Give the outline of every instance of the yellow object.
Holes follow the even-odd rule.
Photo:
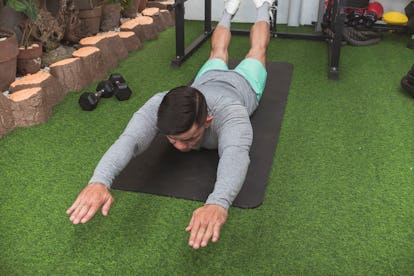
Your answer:
[[[383,21],[389,24],[398,25],[407,25],[408,19],[408,18],[405,14],[398,12],[394,11],[390,11],[390,12],[385,13],[382,18]]]

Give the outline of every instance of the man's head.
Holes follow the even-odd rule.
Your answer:
[[[169,91],[164,97],[160,105],[158,112],[157,128],[165,135],[166,135],[170,143],[180,151],[189,151],[200,142],[203,136],[205,129],[209,127],[213,117],[208,115],[206,100],[201,92],[194,88],[187,86],[180,86]]]

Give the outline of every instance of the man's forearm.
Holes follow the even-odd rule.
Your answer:
[[[133,156],[137,155],[147,149],[158,132],[156,126],[156,115],[160,101],[162,100],[163,94],[159,93],[153,97],[138,111],[132,117],[124,131],[118,139],[109,149],[100,160],[89,183],[98,182],[104,184],[109,188],[112,184],[113,179],[123,170]]]
[[[93,175],[89,182],[90,183],[98,182],[103,184],[110,188],[113,180],[128,163],[132,157],[134,153],[135,142],[132,140],[135,138],[131,137],[121,136],[108,150],[101,159],[96,167]]]
[[[215,204],[228,209],[234,200],[236,198],[244,183],[250,161],[248,149],[243,148],[231,147],[226,149],[220,159],[217,170],[217,178],[213,192],[209,196],[205,204]]]

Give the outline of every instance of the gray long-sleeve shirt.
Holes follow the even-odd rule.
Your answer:
[[[191,86],[199,90],[206,97],[209,115],[214,116],[211,126],[207,128],[201,141],[200,147],[211,149],[218,149],[219,159],[216,181],[213,192],[208,197],[206,204],[214,204],[222,206],[227,209],[232,203],[243,185],[250,161],[249,152],[253,137],[253,133],[249,117],[257,107],[258,103],[255,93],[244,77],[233,71],[213,70],[205,73],[194,82]],[[166,92],[157,93],[135,113],[124,131],[104,155],[98,164],[89,183],[98,182],[110,187],[114,178],[127,165],[131,158],[146,150],[159,131],[156,126],[158,108]]]

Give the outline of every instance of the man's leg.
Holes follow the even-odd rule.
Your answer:
[[[256,21],[252,27],[250,33],[250,48],[245,58],[234,70],[245,77],[252,87],[256,94],[258,100],[260,100],[266,82],[267,74],[265,67],[266,65],[266,52],[270,39],[270,24],[269,11],[273,0],[254,0],[257,10],[257,17]]]
[[[231,39],[231,33],[229,29],[221,25],[218,25],[215,29],[212,36],[211,49],[209,60],[217,58],[223,60],[227,65],[228,61],[228,49]]]
[[[271,2],[265,1],[264,0],[261,4],[256,1],[255,2],[256,5],[261,5],[257,9],[257,18],[255,23],[252,27],[250,33],[250,44],[251,46],[246,58],[253,58],[259,60],[264,66],[266,61],[266,52],[270,39],[270,28],[269,13]]]
[[[210,56],[208,60],[202,67],[197,74],[196,79],[206,72],[206,71],[219,69],[220,70],[228,70],[228,49],[230,42],[231,38],[230,27],[231,20],[234,15],[237,11],[241,0],[225,0],[225,8],[222,17],[219,22],[212,35],[211,48]]]

